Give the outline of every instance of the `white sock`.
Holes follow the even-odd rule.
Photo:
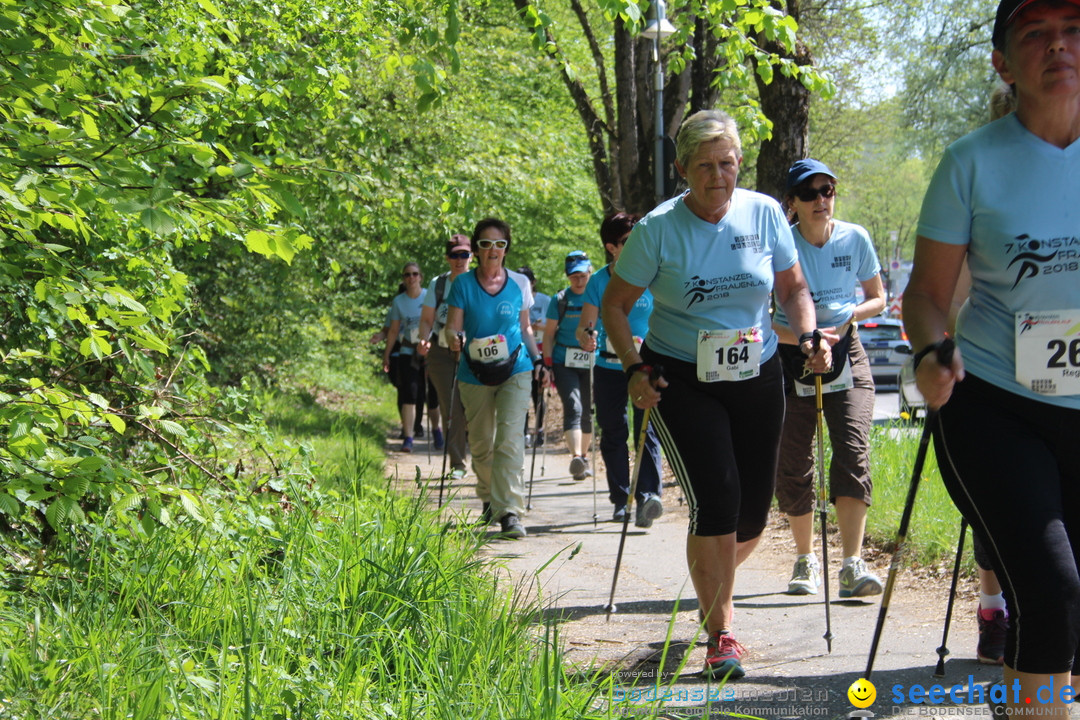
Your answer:
[[[843,558],[842,568],[845,568],[853,564],[860,559],[858,556],[851,556]]]
[[[1002,593],[990,595],[980,592],[980,607],[984,610],[989,610],[1006,609],[1006,603]]]
[[[818,566],[819,564],[818,559],[815,554],[812,553],[808,554],[799,554],[796,559],[799,560],[806,559],[811,565]]]

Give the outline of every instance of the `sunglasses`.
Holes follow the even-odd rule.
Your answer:
[[[819,195],[826,199],[834,197],[836,192],[835,185],[827,184],[818,188],[809,188],[796,192],[795,195],[798,199],[804,202],[811,202],[817,199]]]
[[[504,249],[508,246],[508,241],[504,239],[499,239],[495,240],[489,239],[480,239],[476,241],[479,249],[489,249],[493,247],[497,249]]]
[[[421,272],[415,271],[411,271],[407,272],[403,272],[402,275],[404,277],[408,277],[419,276]]]
[[[451,259],[456,260],[469,259],[471,256],[471,252],[468,251],[452,252],[447,256]]]

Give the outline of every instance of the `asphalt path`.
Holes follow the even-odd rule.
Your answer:
[[[1002,680],[1000,667],[979,664],[975,658],[976,637],[974,580],[963,579],[950,632],[944,678],[934,678],[948,594],[948,569],[904,568],[898,576],[871,678],[877,699],[858,716],[847,692],[865,672],[881,597],[841,601],[835,596],[841,553],[835,528],[830,528],[831,650],[826,646],[824,595],[796,597],[784,594],[795,555],[785,520],[773,517],[756,552],[739,568],[736,580],[734,634],[747,649],[743,662],[747,677],[725,685],[702,678],[706,639],[697,622],[698,608],[685,564],[686,510],[677,483],[664,482],[665,514],[647,531],[630,524],[615,593],[616,612],[606,613],[622,526],[611,521],[602,472],[595,495],[591,479],[576,483],[568,476],[568,453],[550,443],[538,453],[532,480],[532,506],[523,519],[529,535],[521,540],[498,539],[495,526],[484,529],[493,571],[542,602],[542,621],[557,629],[569,672],[582,680],[613,674],[617,690],[609,699],[617,715],[675,718],[692,717],[826,718],[873,717],[993,717],[982,687]],[[401,443],[388,439],[388,473],[410,480],[420,473],[436,484],[441,455],[427,459],[425,441],[418,441],[412,455],[393,452]],[[449,486],[444,514],[453,522],[468,522],[480,513],[472,475]],[[881,392],[875,418],[879,423],[897,416],[896,392]],[[892,556],[868,553],[871,566],[885,580]],[[561,412],[548,413],[548,438],[555,437]],[[525,477],[528,483],[531,456],[526,454]]]

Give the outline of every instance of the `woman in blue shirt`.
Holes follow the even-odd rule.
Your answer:
[[[577,338],[582,349],[595,353],[593,384],[598,423],[601,429],[600,450],[605,463],[610,501],[614,506],[613,520],[620,522],[625,518],[630,480],[630,468],[627,439],[637,442],[643,411],[634,407],[634,434],[630,436],[627,413],[628,398],[625,375],[599,318],[599,310],[603,296],[611,277],[611,271],[640,216],[619,211],[603,220],[600,233],[608,264],[592,275],[584,292],[584,303],[577,329]],[[661,500],[661,464],[659,442],[651,423],[646,433],[645,450],[636,490],[636,527],[648,528],[664,512]],[[635,303],[629,319],[635,345],[639,348],[647,332],[653,301],[651,292],[645,290]]]
[[[453,283],[447,303],[449,307],[444,331],[451,351],[461,354],[457,375],[458,387],[465,409],[473,471],[477,478],[477,494],[483,504],[483,518],[486,523],[498,518],[504,537],[521,538],[527,534],[520,520],[525,508],[524,485],[524,439],[521,429],[525,421],[531,380],[535,374],[543,378],[544,371],[528,318],[533,296],[527,278],[504,267],[505,257],[511,246],[510,227],[503,221],[492,217],[478,222],[471,238],[472,251],[478,262],[478,267],[462,275]]]
[[[868,359],[857,332],[857,321],[878,315],[884,308],[885,296],[879,263],[869,234],[860,226],[835,219],[836,177],[820,160],[799,160],[789,171],[784,204],[797,215],[792,231],[806,281],[814,297],[817,325],[833,348],[835,377],[823,383],[822,404],[832,450],[829,477],[829,497],[835,504],[843,551],[839,596],[845,598],[881,594],[881,580],[869,570],[861,556],[867,511],[871,501],[872,486],[869,457],[869,435],[873,417],[875,390]],[[776,492],[780,510],[787,514],[798,556],[788,586],[788,594],[816,594],[821,568],[813,551],[814,441],[817,417],[813,375],[802,375],[804,360],[782,308],[777,308],[773,321],[785,372],[786,405]],[[857,301],[856,287],[863,288],[864,301]]]
[[[1016,111],[963,137],[947,149],[931,181],[921,211],[912,277],[904,295],[904,321],[916,352],[916,381],[930,408],[939,410],[934,442],[943,478],[954,502],[982,538],[1007,601],[1010,616],[1004,655],[1005,684],[1019,683],[1018,704],[1007,704],[1010,716],[1025,711],[1023,699],[1034,697],[1042,686],[1076,685],[1080,656],[1080,457],[1075,445],[1080,432],[1080,174],[1080,6],[1076,2],[1004,0],[998,5],[992,35],[994,68],[1016,95]],[[935,351],[945,336],[955,285],[966,258],[971,274],[971,294],[956,319],[956,349],[948,366],[939,364]],[[1069,710],[1060,693],[1051,693],[1051,702],[1039,706],[1047,716],[1068,717]]]
[[[831,358],[827,344],[813,348],[814,307],[801,271],[787,219],[776,200],[737,187],[742,145],[733,119],[720,111],[701,111],[688,118],[678,132],[676,167],[690,190],[658,206],[635,226],[617,263],[602,302],[602,318],[608,337],[628,376],[628,393],[638,408],[659,408],[653,415],[662,444],[688,502],[690,522],[686,556],[709,636],[704,672],[710,677],[741,677],[743,648],[731,634],[735,569],[757,545],[771,506],[784,408],[783,382],[769,310],[773,291],[814,370],[824,372]],[[655,299],[648,335],[640,351],[635,348],[628,316],[647,287]],[[663,378],[653,381],[655,367],[663,366]]]

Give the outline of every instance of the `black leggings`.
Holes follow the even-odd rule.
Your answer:
[[[665,453],[679,481],[689,506],[689,533],[698,536],[719,536],[735,532],[739,542],[755,539],[765,527],[772,500],[785,404],[781,364],[776,355],[762,364],[757,378],[734,382],[703,383],[697,380],[695,364],[659,355],[645,345],[641,352],[644,362],[662,365],[669,386],[661,390],[662,398],[658,408],[651,414]]]
[[[1015,395],[968,373],[942,408],[935,434],[935,447],[944,482],[958,508],[982,537],[1009,607],[1009,628],[1006,640],[1005,663],[1014,670],[1030,673],[1062,673],[1080,667],[1077,656],[1080,649],[1080,572],[1077,565],[1077,552],[1069,536],[1080,532],[1080,453],[1075,449],[1080,432],[1080,412]]]

